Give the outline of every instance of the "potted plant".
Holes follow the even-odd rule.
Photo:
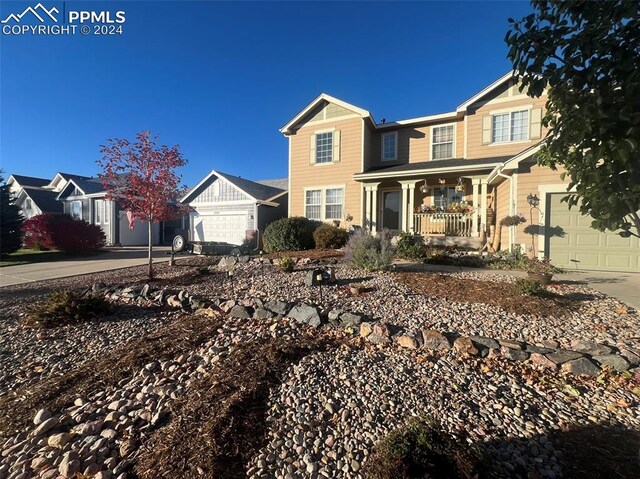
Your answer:
[[[547,258],[541,260],[536,258],[529,258],[525,264],[525,269],[530,280],[531,279],[537,281],[544,285],[549,285],[554,274],[563,272],[561,269],[551,264]]]

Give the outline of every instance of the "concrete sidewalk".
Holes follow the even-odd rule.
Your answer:
[[[595,290],[616,298],[640,312],[640,273],[630,273],[587,271],[573,271],[553,276],[555,280],[566,281],[574,281],[583,283]],[[422,271],[445,272],[472,272],[482,274],[507,274],[526,278],[526,272],[513,270],[498,270],[460,267],[456,266],[423,264],[412,263],[399,260],[396,264],[398,269],[409,269],[418,268]]]
[[[106,252],[94,256],[73,258],[57,261],[10,266],[0,268],[0,287],[58,278],[73,276],[147,264],[147,247],[133,247],[107,248]],[[155,262],[168,261],[171,256],[164,254],[171,249],[166,246],[154,247],[153,257]]]

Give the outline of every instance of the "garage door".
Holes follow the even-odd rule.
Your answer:
[[[233,214],[227,214],[211,215],[196,214],[192,218],[192,237],[194,241],[221,242],[237,245],[241,245],[245,237],[245,231],[247,228],[247,213]]]
[[[552,263],[568,269],[615,271],[635,272],[640,270],[640,243],[637,237],[623,238],[612,232],[602,233],[590,227],[592,217],[581,215],[575,206],[569,211],[567,204],[560,201],[567,193],[549,194],[547,205],[547,250]]]

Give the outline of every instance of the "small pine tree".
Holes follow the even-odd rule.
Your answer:
[[[19,207],[15,203],[15,198],[11,192],[0,171],[0,227],[1,231],[0,244],[0,255],[4,256],[17,251],[21,246],[23,217]]]

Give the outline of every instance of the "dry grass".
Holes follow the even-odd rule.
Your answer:
[[[90,361],[67,373],[62,376],[45,379],[34,385],[26,385],[7,395],[0,398],[0,437],[6,437],[21,431],[29,425],[36,412],[42,408],[57,411],[72,404],[77,397],[86,397],[94,392],[116,384],[123,379],[130,377],[147,363],[153,360],[170,359],[182,353],[187,353],[217,334],[221,321],[212,319],[185,315],[169,325],[149,335],[123,344],[107,353],[100,359]]]
[[[246,477],[245,465],[263,445],[266,427],[265,418],[269,391],[280,383],[283,374],[291,365],[311,353],[337,347],[337,341],[313,332],[306,336],[290,339],[276,338],[265,342],[245,344],[234,351],[207,376],[191,387],[189,394],[179,400],[174,409],[171,420],[167,426],[156,431],[145,445],[135,466],[135,473],[140,479],[187,477],[218,478]]]
[[[475,303],[482,303],[497,306],[509,312],[521,315],[528,315],[561,317],[577,308],[577,302],[568,298],[552,294],[544,297],[534,296],[523,296],[518,293],[514,284],[509,283],[471,280],[435,273],[425,273],[403,272],[394,274],[396,280],[403,283],[416,292],[431,296],[439,297],[458,302]]]

